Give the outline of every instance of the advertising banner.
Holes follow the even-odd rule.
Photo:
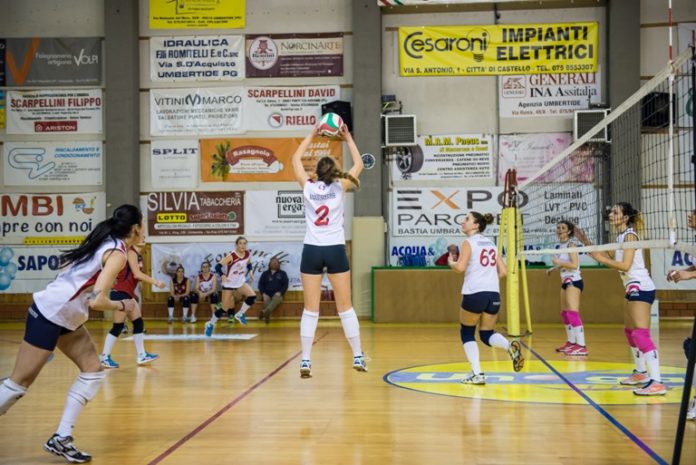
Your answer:
[[[190,36],[168,37],[151,37],[150,42],[150,77],[153,82],[198,81],[224,81],[240,80],[244,78],[244,36],[224,35],[226,36]]]
[[[696,257],[692,256],[688,253],[677,250],[655,249],[650,249],[650,274],[658,290],[696,290],[696,280],[687,280],[676,283],[672,281],[668,281],[666,277],[668,272],[672,270],[683,270],[691,266],[696,265]]]
[[[245,28],[245,0],[228,0],[222,1],[200,0],[149,0],[149,23],[150,29],[212,29]]]
[[[0,243],[5,244],[44,245],[55,243],[65,243],[66,239],[83,238],[90,233],[97,224],[105,219],[106,205],[105,192],[95,193],[59,194],[0,194]]]
[[[7,134],[38,134],[59,133],[102,134],[102,91],[98,89],[67,89],[61,90],[7,91]]]
[[[303,34],[286,34],[246,35],[246,78],[265,77],[302,77],[343,76],[343,33],[305,33]]]
[[[46,246],[32,247],[12,245],[0,247],[0,255],[4,258],[0,263],[0,293],[32,293],[44,289],[48,283],[52,281],[59,272],[61,248]]]
[[[437,266],[435,263],[443,254],[448,253],[447,249],[448,245],[452,244],[459,247],[464,238],[463,233],[458,236],[432,236],[424,237],[420,236],[400,237],[389,236],[389,266]]]
[[[6,125],[6,107],[5,92],[4,90],[0,90],[0,129],[4,129]]]
[[[150,132],[152,136],[217,135],[240,133],[242,129],[243,88],[239,87],[223,88],[212,87],[204,89],[151,89],[150,94]]]
[[[237,238],[231,238],[225,243],[213,243],[209,242],[192,244],[152,244],[152,276],[167,283],[179,265],[184,267],[186,276],[193,280],[198,273],[201,265],[205,261],[210,262],[214,268],[216,263],[235,249],[234,240]],[[287,273],[289,282],[288,290],[294,291],[302,290],[300,275],[300,266],[303,244],[299,242],[249,242],[246,247],[250,252],[253,277],[253,281],[247,280],[254,290],[258,290],[258,282],[261,275],[268,267],[268,263],[271,258],[278,258],[281,264],[281,268]],[[154,292],[169,292],[168,288],[163,291],[153,287]]]
[[[600,70],[596,72],[580,73],[512,75],[502,76],[498,79],[499,88],[500,116],[504,118],[548,117],[572,119],[575,111],[589,109],[591,104],[602,102]]]
[[[153,192],[146,195],[148,233],[149,237],[177,236],[195,236],[204,235],[209,236],[222,235],[226,236],[240,234],[244,231],[244,192],[240,191],[212,192],[184,192]]]
[[[76,86],[101,86],[103,64],[101,38],[97,37],[91,38],[12,38],[6,39],[6,76],[7,86],[32,86],[37,87]]]
[[[302,141],[302,138],[231,138],[227,139],[200,139],[201,167],[201,182],[283,182],[296,180],[291,164],[291,157]],[[314,173],[317,161],[324,156],[331,156],[336,160],[339,166],[343,166],[342,149],[342,141],[328,138],[315,138],[308,148],[302,160],[307,173]]]
[[[304,214],[304,207],[303,192],[299,190],[272,190],[268,191],[246,191],[245,202],[245,234],[254,237],[260,237],[267,241],[279,237],[291,237],[301,241],[304,237],[306,226]]]
[[[486,228],[486,236],[497,237],[500,229],[500,215],[503,204],[503,186],[489,187],[457,188],[397,188],[392,191],[390,204],[392,215],[391,236],[461,236],[461,225],[469,211],[476,211],[482,214],[491,213],[496,220]],[[555,185],[550,187],[553,191],[553,195],[547,195],[543,189],[536,191],[531,199],[524,192],[520,190],[520,203],[524,234],[548,237],[552,245],[555,241],[556,223],[562,219],[567,219],[587,230],[589,236],[597,227],[593,224],[585,224],[588,215],[578,214],[596,203],[596,192],[594,186],[588,183],[566,183],[561,186]],[[544,212],[533,212],[533,220],[525,221],[528,216],[523,207],[530,202],[534,205],[543,206]],[[574,199],[570,203],[562,199]]]
[[[246,129],[252,131],[278,130],[293,131],[303,130],[309,131],[316,125],[321,116],[321,104],[340,99],[340,86],[331,86],[274,87],[246,87],[245,112],[244,116]]]
[[[32,142],[8,142],[4,144],[3,166],[4,170],[4,184],[10,186],[61,185],[74,185],[97,186],[102,185],[103,154],[101,141],[47,142],[36,141]]]
[[[579,22],[577,23],[493,25],[445,26],[416,26],[399,28],[400,76],[500,75],[515,74],[593,72],[597,70],[598,40],[598,22]]]
[[[5,39],[0,39],[0,87],[6,86],[5,66],[6,54],[6,43]]]
[[[438,180],[490,180],[492,185],[495,178],[493,162],[493,136],[481,134],[435,135],[418,136],[418,146],[398,147],[395,155],[391,164],[392,181],[405,180],[423,181]]]
[[[152,187],[156,189],[176,188],[181,189],[197,187],[198,179],[199,149],[198,140],[159,140],[151,142],[151,177]]]
[[[499,184],[504,184],[506,171],[513,168],[517,170],[517,178],[519,182],[523,182],[530,176],[539,172],[543,166],[566,148],[573,142],[571,133],[539,133],[500,135],[499,146],[498,179]],[[543,178],[549,181],[561,181],[565,179],[570,181],[587,182],[592,179],[588,179],[593,173],[593,162],[587,167],[589,172],[584,174],[577,171],[572,172],[560,169],[555,169]],[[557,175],[557,179],[550,179],[550,175]]]

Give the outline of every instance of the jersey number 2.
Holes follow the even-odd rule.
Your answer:
[[[329,209],[326,205],[321,205],[315,212],[318,216],[314,223],[317,226],[327,226],[329,223]]]
[[[496,266],[496,250],[492,249],[482,249],[479,257],[481,266]]]

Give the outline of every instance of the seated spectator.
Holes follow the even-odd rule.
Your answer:
[[[288,277],[285,271],[280,269],[280,261],[274,257],[269,262],[268,269],[261,276],[259,282],[259,291],[261,292],[263,300],[263,307],[259,314],[259,319],[263,319],[268,324],[270,321],[270,316],[274,309],[281,303],[288,288]]]
[[[451,243],[448,247],[446,252],[438,258],[435,262],[435,266],[448,266],[448,258],[451,253],[453,256],[453,261],[457,261],[459,256],[459,251],[457,246]]]
[[[201,265],[201,271],[197,276],[195,281],[194,288],[190,295],[191,313],[190,322],[193,323],[197,322],[196,312],[199,302],[209,302],[211,307],[211,313],[219,301],[217,281],[216,275],[211,272],[211,263],[205,260]]]
[[[190,281],[185,275],[185,271],[183,266],[179,265],[174,276],[171,281],[170,286],[170,295],[167,300],[168,312],[168,323],[171,324],[174,320],[174,307],[177,302],[182,302],[182,322],[188,322],[188,312],[190,304]]]

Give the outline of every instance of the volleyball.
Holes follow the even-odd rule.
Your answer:
[[[344,123],[342,119],[338,114],[329,112],[323,115],[319,122],[317,126],[318,133],[323,136],[328,137],[338,137],[341,132],[341,128]]]

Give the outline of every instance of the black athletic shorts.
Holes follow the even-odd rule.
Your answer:
[[[461,308],[470,312],[479,314],[483,312],[493,315],[497,314],[500,308],[500,294],[497,292],[480,292],[472,294],[466,294],[462,295]]]
[[[48,351],[54,351],[60,336],[72,332],[72,330],[62,327],[50,321],[43,316],[34,303],[28,309],[25,331],[24,341],[32,345]]]
[[[315,275],[322,274],[325,267],[328,274],[334,274],[346,272],[350,270],[350,268],[344,244],[325,246],[321,246],[304,244],[301,260],[300,269],[301,273]]]

